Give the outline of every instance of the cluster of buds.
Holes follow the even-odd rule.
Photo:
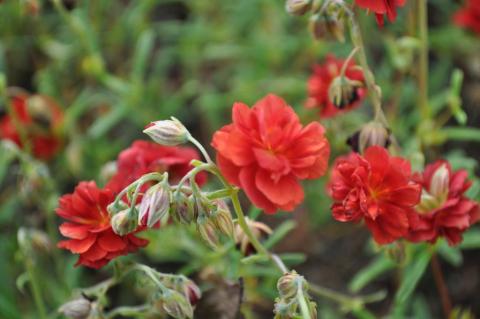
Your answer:
[[[363,126],[360,130],[355,133],[347,140],[347,144],[351,147],[353,151],[363,153],[368,147],[376,145],[385,148],[389,147],[391,143],[391,133],[389,129],[385,127],[382,123],[376,121],[372,121]]]
[[[275,307],[274,311],[275,315],[274,319],[287,319],[302,318],[301,302],[305,305],[311,318],[317,318],[316,303],[310,300],[308,293],[308,284],[304,277],[292,270],[292,271],[285,274],[277,281],[277,288],[279,295],[275,302]]]
[[[168,180],[168,173],[164,173],[160,181],[148,189],[143,196],[139,204],[134,196],[144,184],[141,178],[137,184],[132,184],[126,191],[129,204],[128,204],[120,198],[109,205],[108,210],[111,216],[111,225],[115,233],[122,236],[136,231],[139,226],[145,226],[151,228],[158,224],[162,219],[168,218],[169,212],[172,205],[172,192]]]
[[[154,312],[161,313],[165,313],[174,318],[193,318],[194,307],[201,297],[201,292],[198,286],[194,282],[183,276],[178,276],[172,275],[164,276],[161,274],[157,277],[164,286],[152,296],[152,304]]]
[[[207,201],[203,196],[202,198],[197,198],[195,208],[197,219],[196,218],[197,229],[202,239],[213,248],[217,247],[219,245],[221,236],[226,236],[230,238],[234,238],[234,226],[232,216],[227,204],[222,200]]]
[[[286,11],[290,14],[299,16],[311,12],[309,27],[311,32],[315,39],[329,39],[336,40],[341,42],[345,42],[345,20],[346,14],[345,9],[345,5],[342,0],[326,0],[323,4],[321,1],[311,0],[286,0]]]

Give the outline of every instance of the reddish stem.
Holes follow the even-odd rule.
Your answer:
[[[448,319],[450,314],[452,310],[452,304],[449,295],[448,288],[445,282],[440,263],[436,254],[437,253],[433,253],[431,260],[431,265],[435,282],[437,289],[437,291],[440,297],[444,314],[446,319]]]

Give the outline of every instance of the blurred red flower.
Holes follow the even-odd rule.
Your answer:
[[[408,214],[412,207],[420,201],[421,186],[411,180],[410,165],[405,159],[398,157],[391,157],[383,147],[373,146],[367,149],[364,156],[354,153],[336,160],[328,188],[330,194],[334,200],[332,207],[333,216],[336,220],[344,222],[358,222],[363,219],[373,235],[375,241],[380,244],[387,244],[408,234],[409,225]]]
[[[467,0],[467,1],[464,7],[456,12],[454,16],[454,22],[459,26],[470,29],[479,35],[480,35],[480,1],[476,0]]]
[[[177,182],[192,169],[190,161],[194,159],[199,159],[199,154],[194,148],[188,147],[180,147],[164,146],[148,141],[137,140],[133,142],[131,146],[120,153],[117,160],[117,173],[110,179],[105,188],[111,189],[114,193],[118,193],[127,186],[145,174],[153,172],[169,172],[169,181],[173,183]],[[206,173],[202,172],[196,176],[196,181],[201,187],[206,181],[207,177]]]
[[[324,136],[324,128],[318,123],[312,123],[303,127],[293,109],[282,99],[274,95],[268,95],[255,104],[251,109],[243,103],[235,103],[232,112],[232,119],[233,123],[225,126],[216,132],[213,137],[212,145],[217,151],[217,164],[229,182],[242,188],[253,203],[268,213],[273,213],[279,209],[290,211],[303,201],[304,193],[298,180],[318,178],[324,174],[327,167],[330,150],[328,141]]]
[[[58,134],[58,131],[63,121],[63,112],[59,107],[51,98],[41,95],[29,95],[21,90],[15,89],[14,93],[10,99],[11,107],[11,112],[0,117],[0,138],[11,140],[20,147],[24,147],[25,141],[31,148],[32,154],[37,158],[46,160],[51,158],[57,153],[61,146],[62,142]]]
[[[422,175],[417,175],[416,178],[423,186],[422,197],[420,204],[416,206],[416,211],[411,213],[411,226],[409,238],[413,242],[426,241],[433,243],[440,237],[444,236],[450,245],[456,245],[462,241],[462,233],[480,219],[480,208],[478,203],[464,196],[464,193],[471,187],[471,182],[467,180],[467,172],[464,170],[459,170],[453,173],[450,164],[446,161],[440,160],[427,166]]]
[[[114,193],[107,189],[99,189],[93,180],[89,182],[80,182],[75,189],[74,194],[67,194],[61,197],[59,201],[59,206],[56,211],[58,215],[67,220],[59,228],[62,235],[71,239],[60,241],[57,247],[66,249],[80,256],[75,266],[82,265],[97,269],[103,266],[116,257],[136,251],[139,247],[143,247],[148,244],[147,240],[139,238],[132,234],[121,236],[114,233],[110,224],[110,218],[107,210],[107,206],[114,201],[115,197]]]
[[[355,0],[355,2],[359,7],[373,11],[375,14],[378,25],[383,26],[384,24],[384,15],[386,14],[390,22],[393,22],[396,18],[397,14],[396,7],[402,7],[406,2],[406,0]]]
[[[336,58],[333,54],[329,54],[322,65],[313,65],[313,72],[308,81],[308,98],[306,104],[306,108],[320,108],[320,118],[329,118],[343,112],[349,111],[358,106],[363,99],[365,95],[366,90],[361,87],[355,89],[355,98],[352,103],[344,106],[340,109],[334,105],[329,97],[329,89],[334,79],[339,75],[345,60]],[[365,81],[361,70],[355,68],[355,64],[353,60],[349,61],[349,62],[345,72],[345,77],[351,80],[362,82]]]

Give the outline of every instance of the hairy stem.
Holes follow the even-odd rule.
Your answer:
[[[428,39],[428,19],[427,0],[418,0],[418,16],[419,36],[421,45],[420,50],[419,62],[418,69],[418,87],[419,91],[418,102],[422,118],[424,119],[429,119],[431,114],[428,103],[428,74],[429,70],[428,65],[428,52],[429,48]]]
[[[449,318],[450,314],[452,310],[452,304],[449,295],[448,288],[445,282],[442,270],[436,253],[433,253],[431,259],[431,266],[434,277],[435,282],[437,289],[437,291],[440,297],[445,318]]]

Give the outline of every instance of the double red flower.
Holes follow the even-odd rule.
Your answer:
[[[243,103],[235,103],[232,112],[232,123],[225,126],[215,133],[213,137],[212,145],[217,151],[217,163],[220,169],[229,182],[242,188],[253,203],[268,213],[273,213],[279,209],[290,211],[303,201],[304,193],[299,181],[303,179],[311,179],[321,177],[326,171],[330,149],[329,144],[324,135],[324,128],[318,123],[312,123],[303,127],[293,109],[282,99],[274,95],[268,95],[254,105],[251,109]]]
[[[313,72],[308,81],[308,98],[306,104],[306,108],[318,108],[320,111],[320,117],[325,118],[332,117],[342,112],[349,111],[358,106],[365,96],[365,89],[361,87],[355,89],[356,98],[348,105],[343,106],[342,109],[337,108],[332,102],[329,96],[329,90],[332,83],[335,78],[340,75],[341,70],[346,60],[336,58],[333,54],[329,54],[322,65],[317,65],[313,66]],[[355,68],[355,64],[354,61],[349,61],[344,75],[347,79],[362,82],[364,81],[363,72]]]
[[[182,177],[192,169],[190,162],[195,159],[199,159],[199,154],[194,148],[188,147],[178,147],[164,146],[148,141],[137,140],[133,142],[131,146],[120,153],[117,160],[117,172],[106,185],[107,188],[117,193],[143,175],[148,173],[157,172],[169,172],[169,182],[174,183],[179,181]],[[201,187],[206,181],[206,173],[202,172],[196,176],[196,181]]]
[[[416,212],[412,212],[411,217],[411,228],[409,236],[410,240],[415,242],[426,241],[433,243],[440,237],[444,237],[450,245],[455,245],[461,242],[463,232],[480,219],[480,208],[478,203],[466,197],[465,193],[471,185],[471,182],[467,180],[467,172],[464,170],[453,172],[449,163],[445,161],[438,161],[427,166],[422,174],[415,177],[421,184],[423,188],[422,199],[419,205],[416,206]]]
[[[121,236],[114,233],[110,223],[110,218],[106,207],[114,201],[117,194],[126,187],[144,174],[155,172],[168,172],[170,183],[178,182],[191,168],[189,161],[200,158],[195,149],[187,147],[168,147],[145,141],[135,141],[132,146],[120,153],[117,162],[117,173],[113,176],[104,189],[99,189],[94,182],[81,182],[76,188],[73,194],[64,195],[60,199],[57,214],[68,221],[60,225],[60,233],[70,239],[59,242],[58,246],[79,255],[77,265],[83,265],[94,268],[100,268],[116,257],[134,252],[140,247],[144,247],[149,241],[137,237],[133,234]],[[206,173],[197,174],[197,182],[201,185],[206,182]],[[140,226],[137,231],[143,230]]]
[[[480,35],[480,1],[476,0],[467,0],[467,1],[464,7],[455,13],[454,18],[454,22],[459,26],[470,29],[479,35]]]
[[[58,242],[58,247],[69,250],[75,254],[79,254],[79,258],[76,265],[83,265],[97,269],[103,266],[116,257],[136,251],[140,247],[144,247],[149,241],[138,238],[133,234],[129,234],[125,236],[120,236],[114,233],[110,224],[110,218],[106,207],[115,200],[115,195],[111,190],[98,188],[94,182],[90,182],[81,182],[75,189],[74,193],[65,195],[60,198],[59,205],[56,211],[58,215],[67,220],[60,227],[61,234],[69,239]]]
[[[11,113],[0,116],[0,138],[11,140],[20,147],[25,147],[25,143],[29,144],[33,155],[38,158],[43,159],[50,159],[57,153],[61,146],[62,142],[59,136],[58,132],[63,120],[63,112],[59,107],[51,98],[41,95],[30,95],[20,90],[16,90],[10,100]]]
[[[409,231],[409,214],[412,208],[420,201],[421,187],[418,183],[413,182],[411,178],[410,165],[405,159],[398,157],[391,157],[383,147],[373,146],[366,150],[364,156],[354,153],[336,160],[329,185],[329,192],[334,200],[332,207],[333,216],[336,220],[344,222],[357,222],[364,220],[366,225],[372,233],[375,241],[380,244],[387,244],[399,238],[407,236]]]
[[[384,15],[386,14],[389,21],[392,22],[396,19],[397,13],[396,7],[402,7],[406,2],[406,0],[355,0],[355,2],[359,7],[373,11],[375,14],[378,25],[383,26],[384,22]]]

